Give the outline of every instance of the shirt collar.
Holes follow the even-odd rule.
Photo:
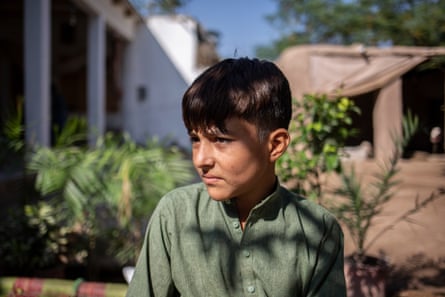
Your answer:
[[[275,218],[277,215],[282,203],[280,198],[281,186],[277,178],[275,185],[275,188],[273,192],[260,202],[252,209],[251,214],[255,214],[255,216],[265,218]]]
[[[277,215],[282,203],[280,198],[281,186],[277,178],[276,180],[275,187],[273,192],[258,203],[251,211],[251,215],[253,215],[256,217],[269,218],[275,218]],[[235,206],[235,199],[231,199],[223,202],[226,209],[229,210],[229,214],[236,213]]]

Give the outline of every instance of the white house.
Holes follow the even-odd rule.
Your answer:
[[[130,132],[135,139],[141,141],[150,136],[154,136],[162,138],[168,138],[185,148],[189,146],[189,138],[183,125],[180,103],[185,90],[206,66],[217,61],[217,57],[214,51],[207,54],[211,61],[204,64],[200,54],[203,47],[199,40],[201,35],[201,28],[197,22],[189,17],[181,15],[172,15],[168,16],[151,16],[146,21],[149,31],[143,27],[138,31],[136,40],[132,43],[130,56],[127,77],[134,84],[128,90],[130,96],[125,100],[124,123],[125,130]],[[140,98],[141,93],[145,94],[145,100]],[[131,93],[136,91],[136,95]]]
[[[166,16],[143,19],[127,0],[1,0],[0,5],[0,76],[2,83],[0,94],[0,120],[4,120],[10,111],[24,101],[25,121],[25,137],[28,144],[50,145],[52,125],[62,123],[64,114],[78,114],[86,116],[89,125],[89,140],[92,145],[98,137],[108,130],[127,131],[136,141],[143,142],[149,137],[166,138],[182,146],[188,147],[188,138],[182,124],[180,101],[184,91],[202,69],[217,61],[217,55],[213,52],[203,66],[199,54],[204,43],[214,49],[214,41],[206,35],[198,23],[192,19],[184,16]]]

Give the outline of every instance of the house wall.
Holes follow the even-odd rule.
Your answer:
[[[63,114],[70,115],[85,116],[88,111],[89,102],[87,98],[88,85],[87,80],[89,66],[87,60],[88,47],[87,36],[89,18],[99,12],[107,21],[111,18],[125,19],[121,29],[114,30],[118,27],[116,20],[106,24],[106,65],[105,69],[106,81],[105,91],[106,101],[103,112],[106,120],[106,130],[127,131],[137,142],[145,142],[148,137],[167,138],[187,149],[189,145],[189,139],[182,122],[181,107],[181,98],[188,85],[203,70],[196,68],[196,61],[198,46],[197,24],[190,19],[184,18],[183,22],[171,25],[166,36],[158,32],[165,40],[162,48],[160,39],[155,37],[146,23],[139,21],[133,14],[127,15],[124,2],[112,2],[101,0],[89,7],[87,0],[67,1],[51,1],[51,46],[50,50],[51,72],[49,76],[66,108]],[[0,92],[0,120],[4,120],[8,113],[14,110],[19,98],[23,98],[24,89],[23,35],[24,2],[19,1],[0,1],[1,26],[0,31],[2,38],[0,42],[3,46],[0,50],[0,77],[6,85]],[[45,115],[38,117],[47,120],[49,124],[41,125],[45,132],[45,144],[52,130],[51,111],[48,106],[45,110]],[[121,52],[124,57],[121,64]],[[168,42],[169,51],[165,50]],[[56,116],[62,115],[57,111]]]
[[[170,143],[176,143],[185,148],[189,148],[189,138],[182,122],[181,107],[182,96],[188,85],[145,25],[141,25],[137,30],[135,40],[127,46],[124,65],[124,77],[123,120],[124,129],[138,142],[145,143],[148,138],[156,137],[162,140],[166,139]]]
[[[374,146],[374,156],[376,159],[385,160],[391,155],[395,148],[393,138],[401,135],[403,113],[402,115],[402,79],[396,79],[385,87],[380,90],[374,107],[373,116]]]
[[[80,7],[81,7],[89,14],[95,15],[99,15],[103,16],[104,20],[109,27],[120,35],[127,40],[132,40],[134,37],[135,28],[138,24],[135,20],[139,18],[136,16],[136,12],[131,10],[129,5],[125,5],[125,1],[94,0],[95,1],[87,0],[72,0]]]

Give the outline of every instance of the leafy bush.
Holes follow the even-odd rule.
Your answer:
[[[98,239],[105,238],[112,253],[120,257],[121,262],[133,262],[141,245],[144,223],[162,196],[174,187],[192,180],[192,165],[176,147],[166,148],[160,142],[151,141],[144,145],[137,144],[127,135],[108,133],[98,141],[95,147],[62,144],[52,148],[40,147],[31,156],[28,167],[31,172],[36,174],[36,187],[40,192],[63,216],[61,223],[70,228],[80,230],[90,238],[90,249],[93,249]]]
[[[0,131],[0,171],[9,172],[17,171],[23,168],[23,158],[25,150],[24,134],[23,119],[24,121],[23,110],[23,100],[18,100],[17,105],[14,110],[9,111],[8,108],[5,113],[5,117],[4,121],[0,123],[2,127]]]
[[[294,102],[294,117],[290,124],[289,131],[291,135],[291,142],[287,151],[277,162],[277,172],[279,177],[291,190],[321,203],[323,194],[322,185],[322,174],[330,172],[341,172],[340,151],[344,146],[346,140],[357,132],[352,128],[352,114],[361,112],[353,101],[345,97],[331,99],[323,95],[305,95],[302,99]]]
[[[60,256],[66,252],[65,247],[67,243],[65,229],[59,226],[58,214],[47,204],[43,202],[36,205],[26,205],[23,209],[16,208],[12,208],[3,219],[3,224],[0,225],[0,240],[1,244],[0,255],[1,263],[4,270],[11,274],[24,275],[31,275],[38,269],[42,269],[53,266],[62,262]]]

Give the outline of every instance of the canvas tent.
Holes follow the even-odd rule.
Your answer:
[[[440,126],[443,132],[444,124],[443,108],[444,102],[444,69],[438,69],[421,73],[413,72],[417,67],[435,56],[445,56],[445,47],[426,48],[422,47],[390,47],[386,48],[366,47],[362,45],[343,46],[333,45],[305,45],[287,48],[275,62],[289,79],[293,97],[299,99],[303,94],[312,93],[325,93],[332,97],[340,95],[352,98],[362,110],[362,115],[358,120],[359,128],[364,131],[359,141],[370,141],[374,148],[374,156],[378,158],[386,156],[392,148],[391,131],[400,131],[403,113],[410,109],[418,113],[423,124],[422,129],[427,130],[435,126]],[[417,141],[424,142],[417,146],[428,150],[428,139],[420,137]],[[423,78],[425,82],[418,93],[412,86]],[[424,78],[434,75],[434,79]],[[443,149],[443,136],[440,144]],[[412,98],[414,92],[418,98]]]

